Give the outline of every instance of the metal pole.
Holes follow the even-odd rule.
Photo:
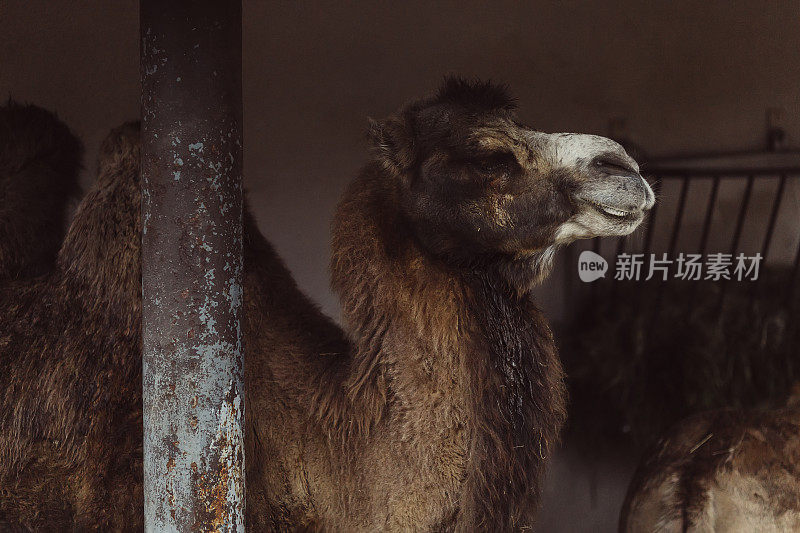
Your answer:
[[[241,325],[242,294],[241,1],[199,0],[142,0],[140,6],[142,109],[143,238],[142,243],[143,281],[144,510],[146,531],[244,531],[243,358]]]

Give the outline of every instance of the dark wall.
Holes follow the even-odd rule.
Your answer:
[[[577,131],[607,134],[610,118],[625,118],[627,134],[652,155],[757,147],[763,142],[766,108],[782,108],[790,140],[800,139],[800,4],[715,1],[640,2],[436,2],[244,2],[245,173],[250,202],[265,233],[273,240],[304,288],[333,315],[338,307],[327,289],[328,224],[336,202],[345,184],[365,161],[364,129],[367,116],[384,117],[403,102],[432,90],[446,72],[494,78],[509,83],[519,97],[522,115],[529,124],[546,131]],[[87,166],[92,168],[97,145],[110,127],[138,115],[138,20],[136,0],[92,1],[4,0],[0,7],[0,92],[56,110],[83,137],[88,149]],[[545,299],[558,301],[558,293],[545,291]],[[796,203],[799,192],[792,189],[788,194]]]

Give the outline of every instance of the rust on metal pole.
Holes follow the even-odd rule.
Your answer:
[[[143,223],[143,370],[145,531],[244,531],[243,354],[241,324],[242,290],[241,1],[141,0],[141,31]]]

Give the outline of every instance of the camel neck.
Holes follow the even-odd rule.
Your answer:
[[[404,423],[423,416],[429,423],[410,428],[449,425],[465,428],[465,479],[461,512],[474,520],[502,528],[526,525],[521,522],[538,500],[540,475],[564,418],[562,373],[549,327],[528,296],[516,294],[502,274],[492,269],[457,271],[428,256],[404,230],[396,210],[397,198],[378,176],[367,172],[351,186],[335,220],[332,270],[334,287],[342,298],[345,327],[355,347],[350,374],[350,393],[359,396],[386,398],[404,414]]]

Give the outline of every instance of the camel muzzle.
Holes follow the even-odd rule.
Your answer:
[[[589,166],[588,175],[578,195],[579,199],[591,205],[607,216],[621,218],[640,218],[654,206],[655,196],[650,186],[637,170],[625,161],[617,158],[611,159],[607,156],[599,156]]]

